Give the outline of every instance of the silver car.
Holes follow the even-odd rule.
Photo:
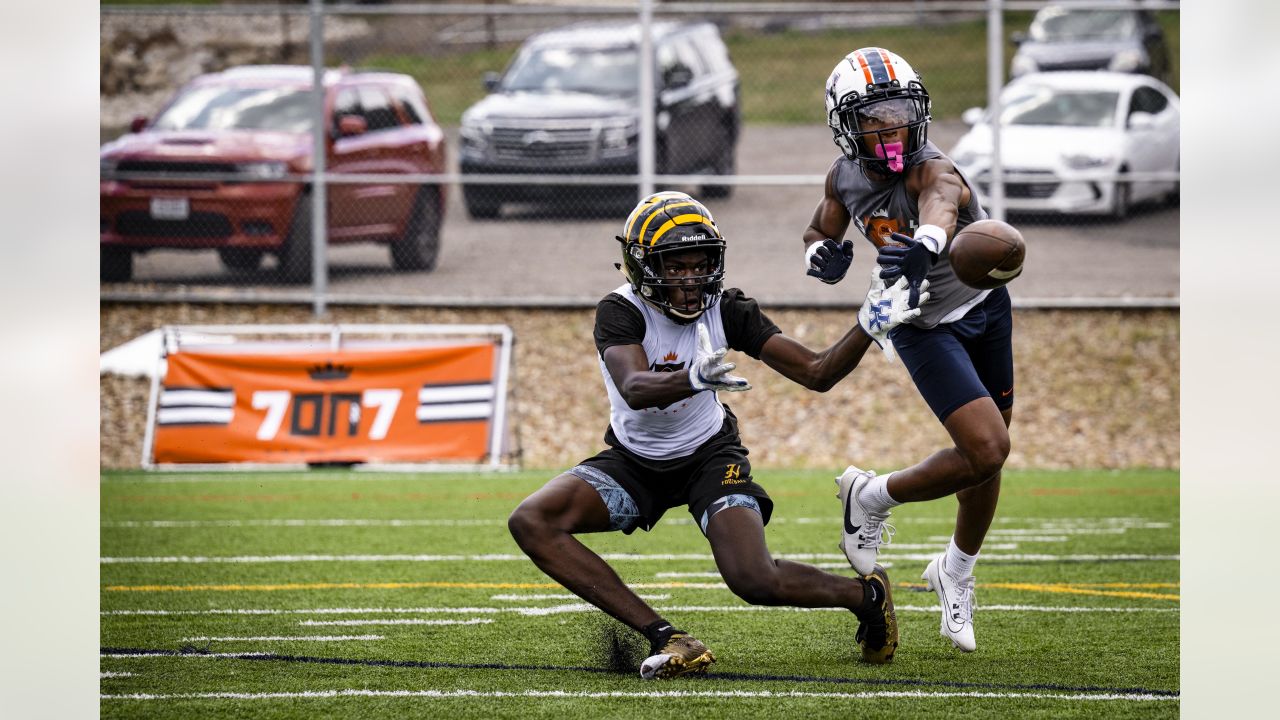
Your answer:
[[[1009,83],[1001,92],[1001,160],[1005,175],[1006,206],[1010,211],[1106,214],[1118,219],[1126,216],[1134,203],[1156,199],[1176,201],[1178,194],[1180,116],[1178,96],[1165,84],[1149,76],[1104,72],[1062,72],[1028,74]],[[990,193],[993,113],[972,107],[961,116],[972,126],[949,154],[960,170],[975,183],[981,196]]]

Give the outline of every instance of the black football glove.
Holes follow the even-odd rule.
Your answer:
[[[853,242],[847,239],[840,243],[827,237],[809,253],[809,268],[806,275],[815,277],[828,284],[834,284],[840,281],[845,275],[850,267],[853,255]]]
[[[891,285],[900,277],[906,277],[909,287],[909,295],[908,306],[913,309],[919,307],[919,297],[921,286],[936,260],[936,256],[923,244],[904,234],[894,233],[889,237],[902,245],[887,244],[882,246],[877,257],[877,264],[881,266],[880,276],[886,283]]]

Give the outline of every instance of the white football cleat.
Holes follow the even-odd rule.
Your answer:
[[[837,496],[842,502],[843,527],[842,538],[839,546],[855,571],[864,576],[874,573],[879,545],[890,543],[895,532],[894,527],[885,522],[891,512],[869,512],[859,499],[861,493],[876,475],[872,472],[862,470],[850,465],[841,476],[836,479],[838,490]],[[882,542],[882,532],[885,536]]]
[[[976,603],[974,588],[975,578],[971,575],[961,581],[956,581],[944,570],[945,553],[930,561],[922,576],[929,589],[936,592],[940,600],[942,612],[940,634],[951,641],[953,646],[964,652],[973,652],[976,648],[973,623],[973,616]]]

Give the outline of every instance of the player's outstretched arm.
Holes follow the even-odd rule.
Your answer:
[[[760,352],[760,360],[783,376],[811,390],[825,392],[850,373],[859,363],[872,341],[869,335],[856,325],[828,349],[816,352],[793,338],[781,333],[774,334],[765,343]]]
[[[833,164],[827,175],[823,197],[816,209],[809,225],[805,230],[802,237],[806,246],[805,261],[806,274],[817,278],[828,284],[839,282],[847,272],[853,258],[853,243],[849,240],[842,240],[849,224],[850,217],[846,208],[835,190],[834,183],[835,164]]]

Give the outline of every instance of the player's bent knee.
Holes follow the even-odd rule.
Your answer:
[[[972,470],[970,485],[976,485],[985,482],[1001,470],[1010,452],[1010,442],[1007,434],[1000,434],[983,438],[965,448],[963,452]]]
[[[752,605],[765,606],[773,606],[781,604],[776,576],[772,573],[767,574],[741,573],[724,576],[726,584],[735,595],[744,601]]]
[[[546,537],[552,529],[541,512],[525,503],[521,503],[511,514],[508,519],[508,529],[512,536],[521,547],[526,549],[531,546],[536,544],[539,538]]]

